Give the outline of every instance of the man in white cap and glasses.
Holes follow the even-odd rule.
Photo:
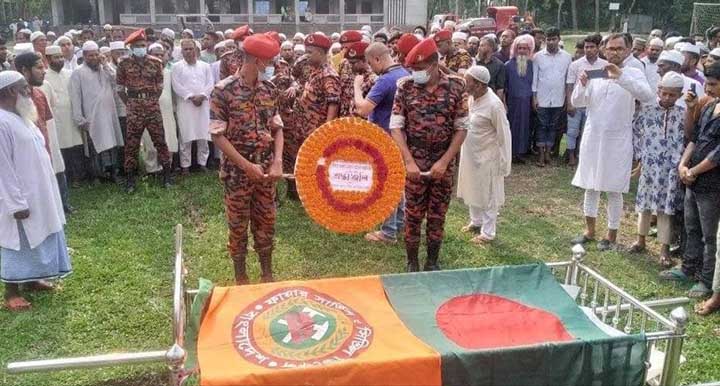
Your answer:
[[[471,240],[477,244],[485,244],[493,241],[496,235],[496,227],[498,212],[505,200],[504,187],[504,178],[510,175],[512,156],[511,133],[504,104],[495,94],[489,86],[491,77],[488,69],[482,66],[472,66],[465,74],[466,90],[469,95],[468,107],[469,111],[468,131],[460,153],[457,195],[469,206],[470,216],[470,223],[461,230],[477,235]]]
[[[114,73],[108,64],[101,64],[99,48],[95,42],[89,41],[82,46],[84,62],[77,70],[73,71],[70,81],[70,92],[74,123],[83,131],[85,146],[84,150],[86,157],[90,157],[90,168],[93,178],[104,178],[117,183],[119,167],[119,148],[124,145],[120,124],[117,113],[116,98],[116,82]]]
[[[82,132],[72,119],[72,107],[70,93],[70,80],[72,72],[64,68],[64,60],[60,46],[52,46],[46,47],[45,54],[49,67],[45,75],[45,82],[41,88],[48,97],[53,113],[59,147],[66,167],[66,177],[74,187],[78,186],[83,176],[83,143]]]
[[[75,53],[74,46],[71,38],[65,36],[61,36],[56,40],[54,44],[60,47],[62,52],[64,63],[64,68],[73,71],[79,67]]]
[[[660,76],[657,72],[657,61],[663,50],[664,44],[662,40],[658,38],[653,38],[648,42],[645,53],[646,54],[641,60],[645,67],[645,74],[651,89],[655,90],[660,80]]]
[[[640,176],[635,206],[638,217],[638,226],[637,241],[630,249],[631,253],[640,253],[646,250],[646,240],[653,214],[657,217],[658,240],[661,245],[660,261],[664,268],[670,268],[674,265],[670,256],[670,246],[673,234],[673,216],[682,212],[684,191],[678,175],[677,168],[684,149],[684,129],[686,109],[676,105],[676,101],[681,97],[684,84],[683,76],[676,72],[668,72],[663,77],[657,90],[657,98],[655,102],[641,105],[633,122],[634,132],[635,156],[639,161],[635,174]]]
[[[650,103],[656,94],[649,86],[643,72],[635,68],[622,66],[629,48],[624,34],[613,34],[608,37],[605,48],[605,54],[609,63],[605,68],[607,72],[607,79],[589,79],[586,71],[580,75],[571,97],[571,103],[578,108],[587,107],[587,118],[582,141],[580,145],[579,162],[572,184],[585,190],[584,209],[586,227],[583,234],[572,241],[573,244],[584,244],[594,240],[596,235],[596,221],[601,193],[606,192],[607,197],[608,227],[607,236],[597,244],[598,251],[607,251],[615,248],[623,207],[623,194],[629,191],[631,173],[633,158],[633,133],[632,124],[636,100],[642,103]]]
[[[64,277],[72,272],[63,229],[65,221],[61,200],[50,157],[45,149],[44,138],[34,123],[38,114],[31,97],[31,88],[21,73],[13,71],[5,71],[0,74],[0,165],[0,187],[0,257],[0,281],[5,282],[4,307],[10,311],[19,311],[29,309],[32,305],[20,292],[20,284],[30,290],[51,290],[55,287],[47,281]]]
[[[696,45],[690,43],[686,43],[681,46],[680,52],[684,55],[684,61],[681,70],[684,75],[699,82],[702,85],[704,85],[705,79],[702,73],[698,69],[697,67],[701,57],[700,52],[700,48]]]
[[[685,59],[681,53],[675,50],[666,50],[661,53],[657,61],[658,70],[657,71],[661,77],[670,72],[676,72],[682,75],[681,69]],[[676,101],[677,106],[686,107],[685,96],[690,92],[694,93],[698,98],[702,98],[705,95],[703,87],[698,81],[683,75],[683,78],[685,83],[682,92],[683,96]]]

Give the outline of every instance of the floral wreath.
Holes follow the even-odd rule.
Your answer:
[[[348,117],[333,120],[316,129],[303,144],[298,153],[295,174],[299,195],[308,214],[316,222],[329,230],[340,233],[351,234],[369,230],[387,218],[399,203],[404,189],[405,169],[400,151],[390,136],[378,126],[360,118]]]

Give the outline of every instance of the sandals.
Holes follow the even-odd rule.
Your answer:
[[[617,244],[606,239],[602,239],[598,244],[597,247],[598,251],[604,252],[607,251],[616,250],[617,248]]]
[[[712,290],[707,287],[704,283],[700,282],[697,282],[688,292],[688,297],[693,298],[703,298],[712,295]]]
[[[571,244],[574,245],[580,244],[583,245],[587,243],[593,242],[596,240],[593,238],[591,238],[583,234],[583,235],[576,237],[571,240]]]
[[[673,268],[668,270],[660,272],[659,277],[664,280],[675,281],[685,283],[691,281],[691,278],[686,275],[680,268]]]
[[[675,261],[669,256],[665,256],[661,255],[660,258],[660,263],[663,268],[668,269],[672,268],[675,264]]]
[[[31,303],[26,300],[20,296],[16,296],[5,300],[4,306],[7,310],[11,312],[19,312],[29,310],[31,307]]]
[[[473,225],[474,224],[469,224],[461,228],[461,231],[465,233],[469,233],[478,234],[481,232],[481,226]]]
[[[494,239],[489,238],[486,236],[481,234],[471,239],[471,242],[477,245],[483,245],[492,243]]]
[[[375,242],[391,244],[395,244],[397,243],[397,239],[392,239],[388,237],[383,233],[380,231],[374,231],[376,232],[371,232],[366,234],[364,237],[365,240],[371,242]]]
[[[640,254],[645,252],[646,251],[646,247],[647,246],[636,243],[635,243],[628,249],[628,253],[635,254]]]

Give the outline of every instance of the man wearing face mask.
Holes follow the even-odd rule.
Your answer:
[[[272,66],[272,60],[280,51],[279,43],[267,35],[259,34],[248,37],[244,43],[243,64],[239,71],[218,83],[211,96],[210,121],[210,132],[214,143],[224,154],[219,175],[224,186],[226,214],[229,231],[228,252],[233,261],[236,285],[249,284],[246,268],[248,225],[252,228],[255,250],[259,257],[261,269],[261,281],[266,282],[274,281],[271,267],[276,210],[274,201],[276,181],[282,177],[283,123],[279,116],[276,101],[278,97],[276,87],[265,76],[267,68]]]
[[[163,166],[163,184],[168,188],[171,184],[171,160],[165,138],[162,117],[158,101],[163,89],[163,62],[155,58],[147,55],[147,43],[144,30],[140,29],[133,33],[126,39],[125,44],[130,46],[131,56],[121,61],[117,68],[117,84],[126,89],[118,94],[127,106],[127,129],[124,166],[127,176],[126,191],[131,194],[135,189],[135,179],[138,163],[139,148],[143,132],[147,130],[158,152],[158,158]]]
[[[327,53],[331,46],[331,40],[324,35],[317,33],[307,35],[305,40],[306,56],[297,63],[293,70],[293,74],[302,88],[302,94],[298,93],[298,87],[291,87],[288,91],[287,96],[297,96],[294,109],[295,115],[304,118],[296,120],[294,129],[297,141],[293,149],[289,149],[294,159],[299,148],[307,137],[318,127],[326,122],[338,117],[341,92],[341,83],[338,75],[328,62]],[[298,199],[294,184],[290,183],[288,187],[288,197],[292,199]],[[305,83],[301,85],[304,77]]]
[[[390,122],[393,138],[400,147],[407,171],[405,193],[406,199],[405,222],[405,239],[407,258],[407,271],[419,271],[418,249],[420,245],[422,221],[427,218],[427,256],[424,271],[439,270],[438,260],[443,237],[445,218],[452,193],[454,161],[466,136],[468,116],[468,94],[464,91],[466,83],[460,78],[447,75],[440,71],[438,48],[433,37],[420,42],[407,55],[405,65],[412,70],[412,77],[399,79]]]
[[[31,98],[31,90],[23,75],[14,71],[5,71],[0,74],[0,166],[0,211],[4,214],[0,218],[0,279],[5,284],[4,307],[10,311],[20,311],[30,308],[31,304],[20,294],[20,283],[27,289],[40,290],[52,290],[53,286],[46,281],[63,277],[72,272],[63,229],[65,222],[61,200],[50,157],[45,149],[42,134],[33,123],[37,118],[38,113]]]
[[[192,142],[197,141],[197,161],[203,171],[205,169],[209,154],[208,140],[210,139],[207,129],[209,122],[209,105],[208,100],[212,92],[214,83],[210,65],[197,59],[197,52],[195,42],[190,39],[184,39],[181,43],[182,54],[184,59],[172,66],[172,87],[177,97],[177,120],[179,128],[179,142],[180,164],[183,175],[188,175],[192,157]]]
[[[468,52],[464,49],[455,47],[452,42],[452,37],[453,33],[447,29],[443,29],[432,36],[437,46],[439,54],[443,57],[444,68],[442,69],[453,75],[462,75],[473,63],[472,58]]]

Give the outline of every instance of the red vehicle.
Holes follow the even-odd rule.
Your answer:
[[[513,29],[517,28],[518,25],[522,24],[522,18],[518,14],[518,8],[514,6],[502,6],[498,7],[487,7],[487,13],[490,18],[494,19],[496,26],[496,32],[510,28]]]
[[[478,38],[490,33],[496,33],[497,29],[495,20],[486,16],[481,18],[474,18],[465,20],[458,26],[457,30],[467,30],[470,32],[470,36],[474,36],[478,37]]]

